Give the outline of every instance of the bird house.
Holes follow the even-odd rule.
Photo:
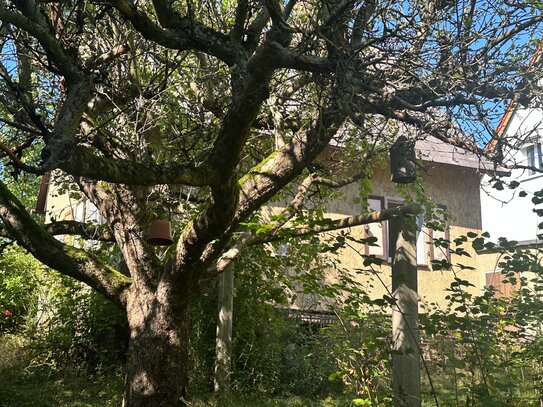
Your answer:
[[[400,136],[393,144],[390,149],[390,159],[391,181],[400,184],[408,184],[414,182],[416,179],[416,161],[415,144],[413,140],[409,140],[406,136]]]

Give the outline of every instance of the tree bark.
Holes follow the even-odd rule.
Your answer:
[[[392,358],[393,365],[394,407],[421,407],[421,391],[419,355],[420,334],[418,328],[418,293],[416,253],[416,224],[412,218],[396,219],[400,226],[397,237],[392,267],[392,283],[393,297],[396,301],[392,311],[393,348],[394,352]]]
[[[130,337],[123,403],[123,407],[166,407],[186,405],[188,381],[188,346],[190,327],[188,304],[186,300],[172,302],[170,298],[165,297],[159,292],[155,293],[142,290],[135,290],[129,297],[127,312],[130,329]]]
[[[234,268],[231,264],[220,276],[220,281],[218,299],[218,316],[216,336],[216,358],[214,382],[214,391],[226,391],[230,389],[231,369],[232,339],[233,309],[234,270]]]

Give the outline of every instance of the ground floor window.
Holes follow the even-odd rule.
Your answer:
[[[493,288],[495,291],[494,297],[500,298],[504,297],[507,298],[511,297],[513,292],[520,290],[520,273],[514,273],[514,279],[511,279],[503,274],[499,271],[492,271],[485,274],[485,288]]]

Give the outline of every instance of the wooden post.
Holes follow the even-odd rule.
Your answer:
[[[392,283],[393,297],[396,301],[392,311],[393,354],[392,359],[393,367],[394,407],[421,407],[421,385],[419,355],[420,334],[418,328],[418,308],[416,240],[416,221],[411,217],[406,217],[392,221],[401,223],[397,234],[395,251],[393,255],[392,272]]]
[[[231,367],[232,339],[233,305],[234,275],[234,268],[231,264],[219,277],[218,308],[218,317],[216,335],[216,358],[214,378],[214,391],[227,391],[230,389]]]

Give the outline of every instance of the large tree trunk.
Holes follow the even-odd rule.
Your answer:
[[[127,309],[130,328],[130,337],[123,407],[140,407],[181,406],[185,405],[186,394],[188,382],[188,346],[190,323],[188,308],[188,303],[185,298],[180,301],[173,301],[167,296],[157,295],[151,292],[138,291],[131,294]]]

